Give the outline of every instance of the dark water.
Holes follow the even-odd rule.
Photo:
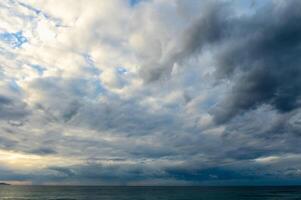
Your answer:
[[[54,186],[0,186],[0,199],[21,200],[90,200],[98,199],[103,200],[213,200],[217,199],[226,200],[258,200],[256,199],[265,200],[301,200],[301,187],[94,187]]]

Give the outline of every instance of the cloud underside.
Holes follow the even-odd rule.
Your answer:
[[[88,3],[84,1],[5,1],[0,6],[0,180],[17,183],[50,184],[152,185],[229,184],[287,184],[300,183],[301,169],[299,142],[301,134],[301,4],[298,0],[285,1],[255,1],[250,5],[229,1],[182,1],[178,0],[128,1],[103,1],[93,0]]]

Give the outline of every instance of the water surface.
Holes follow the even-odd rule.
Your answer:
[[[96,199],[105,200],[179,200],[213,200],[217,199],[226,200],[258,200],[256,199],[265,200],[294,200],[301,199],[301,187],[292,186],[262,187],[125,187],[81,186],[0,186],[0,199],[19,200],[78,200],[92,200]]]

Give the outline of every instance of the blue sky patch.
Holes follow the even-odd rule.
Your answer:
[[[129,0],[129,4],[132,6],[134,6],[138,4],[141,0]]]
[[[20,87],[19,86],[15,80],[12,80],[9,84],[9,85],[11,89],[12,90],[16,92],[19,92],[20,91]]]
[[[35,69],[40,76],[43,75],[43,74],[45,70],[45,68],[39,65],[35,64],[34,64],[30,66],[34,69]]]
[[[24,36],[23,35],[22,31],[20,31],[18,32],[12,33],[8,32],[4,32],[0,33],[0,40],[8,44],[9,44],[10,47],[15,48],[20,48],[24,43],[28,42],[27,38]]]
[[[84,54],[86,53],[82,54],[83,57],[87,65],[85,68],[86,71],[91,72],[91,73],[97,75],[95,74],[100,74],[100,73],[99,69],[95,66],[95,63],[92,57],[88,54]]]
[[[116,70],[118,74],[124,74],[128,72],[126,68],[119,66],[121,67],[116,67]]]

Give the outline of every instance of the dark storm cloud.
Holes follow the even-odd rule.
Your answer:
[[[47,155],[56,154],[57,152],[53,149],[46,147],[42,147],[40,148],[34,149],[30,151],[31,154],[40,155]]]
[[[263,172],[257,173],[256,168],[248,169],[240,169],[227,166],[205,167],[201,167],[192,169],[189,167],[184,168],[175,166],[163,166],[154,168],[150,163],[141,163],[129,164],[123,163],[106,165],[89,163],[82,165],[78,165],[66,167],[49,167],[47,170],[55,173],[48,173],[48,176],[39,178],[55,181],[76,181],[80,180],[82,184],[89,183],[104,184],[102,183],[111,184],[118,184],[116,185],[130,184],[139,181],[143,184],[148,185],[147,180],[174,180],[170,183],[174,184],[178,181],[189,181],[190,184],[206,184],[210,183],[215,184],[229,183],[229,181],[239,182],[240,181],[248,182],[256,180],[260,183],[269,177],[272,177],[266,168],[262,168]],[[295,168],[285,169],[280,170],[287,171],[288,175],[284,175],[288,177],[292,174],[296,172]],[[280,172],[274,171],[275,174]],[[35,180],[36,176],[32,179]]]
[[[0,169],[0,175],[1,179],[0,180],[3,181],[23,181],[30,180],[28,179],[32,178],[32,176],[27,174],[23,174],[21,173],[15,172],[12,170],[5,168],[1,166]]]
[[[0,136],[0,147],[6,149],[16,148],[14,147],[16,146],[18,142],[14,140],[4,137]]]
[[[58,175],[62,175],[64,177],[71,177],[75,175],[76,175],[74,171],[68,168],[62,167],[49,167],[48,170],[50,170],[54,171],[58,173]]]
[[[206,46],[206,50],[212,51],[216,64],[216,77],[219,79],[229,79],[232,83],[232,88],[229,93],[213,112],[217,123],[223,123],[240,113],[246,110],[252,109],[264,103],[273,105],[277,109],[282,112],[289,112],[300,106],[301,82],[301,69],[300,65],[301,61],[301,22],[301,2],[292,0],[278,5],[270,3],[257,11],[255,15],[234,16],[235,11],[230,10],[228,4],[212,3],[206,5],[200,17],[192,23],[177,39],[171,50],[162,57],[160,62],[152,62],[142,68],[142,75],[147,82],[160,79],[162,75],[171,73],[174,64],[202,52]]]
[[[0,104],[7,105],[7,104],[11,104],[12,102],[13,101],[9,98],[1,95],[0,98]]]
[[[200,182],[204,181],[215,180],[228,180],[251,179],[260,178],[252,174],[246,174],[239,171],[238,171],[216,167],[212,168],[210,168],[191,171],[187,170],[175,169],[167,169],[166,171],[168,174],[168,176],[175,177],[178,179],[189,180]]]
[[[296,110],[291,113],[282,114],[274,110],[258,108],[257,110],[246,113],[238,119],[233,120],[228,124],[226,129],[223,134],[223,139],[224,145],[229,147],[227,150],[223,151],[225,157],[231,157],[237,159],[246,159],[289,153],[299,154],[301,149],[296,148],[301,141],[300,134],[300,109]],[[239,146],[242,142],[245,146]]]
[[[55,173],[50,173],[46,179],[56,181],[76,181],[81,180],[81,184],[90,183],[95,183],[99,184],[103,183],[110,184],[125,184],[130,181],[139,180],[143,180],[146,178],[155,177],[157,172],[145,165],[141,164],[113,164],[107,165],[92,163],[87,163],[87,164],[71,166],[69,167],[50,167],[46,170],[48,170]]]
[[[26,104],[20,100],[15,98],[7,97],[9,96],[0,95],[0,120],[16,120],[24,118],[24,117],[30,113],[30,112],[28,109]]]
[[[234,81],[233,87],[215,112],[215,118],[218,123],[224,122],[230,119],[234,116],[246,110],[252,109],[263,104],[268,104],[272,105],[281,112],[288,112],[300,107],[301,83],[301,56],[301,5],[300,1],[288,1],[286,5],[280,8],[265,8],[259,11],[258,15],[245,18],[238,21],[234,25],[233,30],[242,30],[241,36],[233,31],[233,35],[228,40],[232,40],[221,54],[217,58],[217,74],[223,78],[228,78]]]

